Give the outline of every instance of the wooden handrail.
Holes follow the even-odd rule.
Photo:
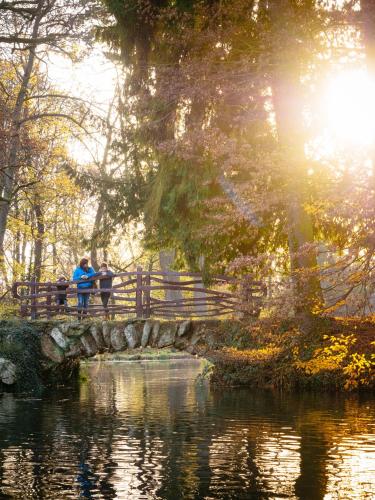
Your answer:
[[[50,318],[57,315],[79,316],[82,312],[94,316],[120,314],[146,318],[151,316],[170,317],[203,317],[235,313],[242,309],[241,298],[238,294],[228,290],[239,284],[237,279],[224,276],[213,276],[210,280],[210,285],[205,287],[202,275],[198,273],[182,272],[145,271],[139,266],[136,271],[117,273],[113,273],[112,280],[120,279],[120,283],[112,284],[110,288],[78,288],[79,284],[90,282],[99,282],[109,279],[108,275],[90,277],[88,280],[72,280],[64,282],[51,282],[19,281],[12,283],[12,296],[20,301],[21,314],[36,319],[42,317]],[[70,304],[66,305],[59,304],[52,299],[62,295],[71,300],[78,295],[99,294],[104,292],[110,294],[115,303],[111,303],[105,308],[100,304],[92,304],[83,311],[78,311],[77,306]],[[255,314],[259,312],[261,304],[266,292],[265,284],[261,281],[247,280],[246,285],[246,300],[251,302]],[[161,298],[160,294],[167,291],[178,291],[181,295],[175,300]],[[62,285],[67,285],[66,290],[57,290]],[[20,288],[24,288],[26,293],[20,293]]]

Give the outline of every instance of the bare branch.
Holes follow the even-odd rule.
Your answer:
[[[68,120],[72,122],[82,129],[88,134],[90,133],[86,130],[86,129],[83,124],[84,118],[86,117],[87,113],[84,116],[81,121],[81,122],[76,119],[73,117],[64,113],[42,113],[30,116],[29,116],[23,119],[18,122],[20,126],[21,125],[29,121],[33,121],[38,120],[44,118],[63,118]]]

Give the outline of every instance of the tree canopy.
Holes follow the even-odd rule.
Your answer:
[[[1,83],[0,98],[2,103],[0,145],[3,151],[0,227],[3,259],[10,261],[13,272],[2,270],[7,281],[20,274],[39,277],[64,271],[84,251],[89,251],[96,266],[100,257],[112,259],[120,270],[126,266],[118,242],[125,239],[133,264],[139,259],[153,266],[158,253],[168,249],[173,253],[175,269],[202,270],[208,279],[213,273],[228,273],[236,276],[251,275],[268,281],[276,303],[302,314],[312,314],[349,305],[353,313],[372,311],[374,288],[374,140],[352,146],[327,137],[326,111],[322,94],[336,73],[363,72],[374,86],[375,7],[371,1],[251,0],[228,1],[110,0],[80,2],[36,0],[32,2],[0,2]],[[118,72],[112,98],[104,113],[76,96],[63,94],[50,80],[42,65],[55,51],[77,59],[77,43],[87,51],[97,43]],[[84,166],[74,159],[65,145],[77,140],[85,141],[93,131],[100,134],[101,149]],[[57,261],[65,245],[67,256],[63,264]],[[77,244],[67,244],[69,235]],[[81,214],[82,199],[87,211]]]

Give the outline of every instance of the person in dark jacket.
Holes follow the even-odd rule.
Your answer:
[[[99,281],[100,295],[102,303],[106,313],[107,320],[109,316],[108,311],[108,304],[111,294],[111,292],[104,291],[107,289],[111,289],[113,281],[114,274],[108,267],[107,263],[103,262],[100,266],[99,271],[96,275],[101,277]]]
[[[67,306],[67,294],[66,290],[68,289],[69,285],[69,284],[64,276],[62,276],[58,278],[57,282],[56,289],[58,293],[56,295],[56,301],[58,308],[59,311],[65,311]]]
[[[89,298],[90,296],[89,289],[93,288],[94,280],[89,278],[93,278],[96,274],[95,270],[89,266],[89,262],[87,258],[82,258],[78,266],[75,270],[73,274],[73,281],[81,281],[77,285],[78,291],[88,291],[85,293],[77,293],[78,302],[77,306],[78,310],[78,317],[81,318],[82,314],[87,314],[87,311],[89,303]]]

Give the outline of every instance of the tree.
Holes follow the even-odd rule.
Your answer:
[[[259,55],[259,49],[266,30],[273,35],[278,26],[270,8],[262,4],[256,18],[254,2],[243,2],[235,9],[214,3],[209,5],[198,3],[172,5],[152,3],[146,17],[139,4],[133,5],[138,24],[146,23],[149,28],[130,39],[125,22],[115,4],[107,2],[118,23],[106,37],[112,42],[116,41],[123,53],[125,62],[137,80],[129,79],[129,93],[135,96],[130,112],[136,117],[139,137],[136,161],[149,162],[151,182],[145,179],[145,183],[153,186],[151,190],[139,189],[148,199],[143,202],[148,241],[160,246],[180,247],[189,265],[195,267],[204,245],[196,236],[199,225],[199,211],[203,209],[204,200],[232,193],[232,202],[239,206],[233,185],[233,167],[227,168],[222,165],[233,163],[234,155],[241,155],[241,149],[253,147],[262,134],[268,134],[268,148],[275,150],[277,144],[270,128],[266,126],[267,115],[262,108],[266,87],[269,83],[269,72],[260,71],[260,65],[266,57],[278,57],[269,40],[263,59]],[[304,247],[313,241],[312,224],[302,207],[303,201],[298,200],[297,190],[286,211],[289,215],[289,244],[294,275],[303,270],[317,267],[312,248],[308,252]],[[252,208],[242,210],[239,223],[243,231],[244,214],[248,215],[248,251],[255,242],[257,232],[260,237],[260,218]],[[316,275],[309,277],[311,301],[305,304],[310,311],[319,293],[319,285]],[[226,64],[237,65],[240,79],[246,70],[250,76],[248,86],[236,81],[232,67],[228,71]],[[288,135],[285,115],[279,110],[280,118],[279,139],[282,143]],[[238,125],[245,117],[254,116],[254,122],[241,131]],[[273,228],[268,224],[268,239],[272,238]],[[141,58],[137,49],[140,43],[143,48]],[[213,141],[220,141],[224,148],[218,148]],[[201,186],[206,173],[208,186]],[[299,129],[300,123],[293,121],[294,130]],[[248,161],[248,154],[244,154],[240,161]],[[254,181],[255,168],[249,177]],[[284,148],[296,140],[291,138]],[[272,95],[275,100],[279,86]],[[298,180],[303,184],[305,176]],[[266,220],[269,214],[261,214]],[[297,288],[301,293],[302,285]]]
[[[68,41],[81,36],[86,28],[84,24],[87,19],[87,9],[91,2],[80,2],[76,0],[71,0],[67,6],[65,2],[58,0],[33,0],[29,2],[19,2],[13,5],[9,2],[4,1],[0,3],[0,10],[3,14],[0,24],[0,40],[3,44],[2,49],[4,56],[9,58],[17,68],[15,74],[19,84],[14,90],[14,101],[9,117],[8,129],[6,141],[6,149],[1,169],[1,176],[0,193],[1,197],[0,212],[0,259],[4,254],[4,238],[8,220],[9,211],[14,198],[17,177],[20,164],[20,158],[22,143],[22,134],[26,123],[46,117],[58,117],[72,121],[78,126],[82,125],[85,114],[78,117],[61,111],[59,102],[67,96],[59,95],[52,96],[44,91],[40,94],[40,87],[34,85],[33,77],[36,73],[36,66],[45,57],[48,50],[66,52],[70,51]],[[38,103],[37,110],[33,115],[29,113],[30,109],[28,105],[33,98]],[[55,97],[52,108],[46,108],[46,98]],[[33,94],[33,89],[37,89],[37,94]],[[20,54],[15,58],[14,53]]]

